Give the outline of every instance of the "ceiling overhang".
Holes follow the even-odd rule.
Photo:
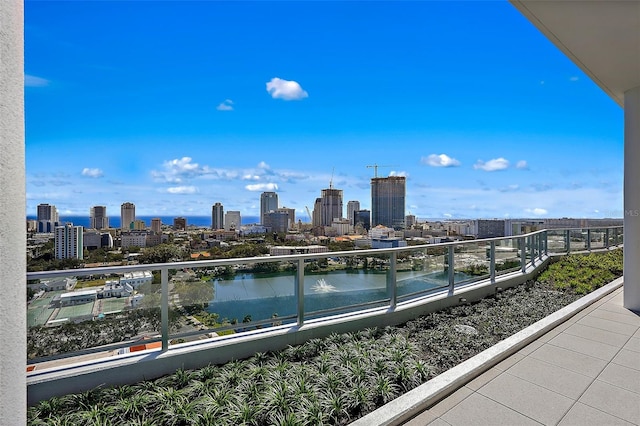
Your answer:
[[[536,27],[619,105],[624,106],[624,92],[640,86],[640,0],[621,1],[613,0],[597,0],[593,1],[577,0],[551,1],[539,0],[509,0],[512,4]]]

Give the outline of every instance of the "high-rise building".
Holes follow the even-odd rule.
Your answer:
[[[355,225],[354,219],[355,217],[355,212],[359,210],[360,210],[360,202],[358,201],[348,201],[347,206],[347,218],[349,222],[351,225]]]
[[[406,177],[401,176],[392,176],[384,178],[371,178],[371,195],[372,199],[371,206],[371,220],[372,226],[382,225],[396,229],[404,229],[405,211]]]
[[[103,229],[109,228],[109,220],[107,216],[107,210],[106,206],[94,206],[90,208],[90,228],[98,230]]]
[[[186,218],[182,217],[177,217],[173,219],[173,229],[176,230],[186,230],[187,228],[187,222]]]
[[[55,249],[55,257],[58,259],[74,258],[83,259],[83,226],[75,226],[71,223],[68,223],[63,226],[57,226],[55,229],[54,243]]]
[[[223,205],[217,201],[212,207],[212,224],[211,226],[213,230],[222,229],[224,228],[224,212]]]
[[[160,218],[152,218],[151,224],[151,228],[152,232],[159,234],[162,232],[162,222]]]
[[[44,233],[50,233],[55,231],[55,227],[59,225],[59,218],[57,210],[55,206],[44,203],[37,206],[37,232]]]
[[[343,216],[343,190],[334,189],[330,184],[330,188],[321,190],[321,226],[331,226],[334,219],[341,219]]]
[[[224,218],[224,229],[228,231],[232,230],[236,230],[240,228],[241,224],[241,215],[240,211],[226,211]]]
[[[124,230],[131,230],[131,225],[135,220],[135,205],[130,202],[126,202],[121,205],[121,223],[120,228]]]
[[[288,222],[287,229],[293,229],[295,225],[295,209],[291,208],[283,207],[276,209],[277,212],[283,212],[287,214],[288,216]]]
[[[354,213],[354,227],[361,226],[364,230],[368,231],[371,227],[371,212],[368,210],[359,210]]]
[[[279,209],[278,210],[269,212],[265,215],[265,219],[264,226],[267,228],[268,232],[272,232],[281,233],[287,232],[289,225],[289,215],[288,211]]]
[[[275,211],[278,207],[278,198],[277,193],[268,191],[261,194],[260,205],[260,216],[261,224],[265,225],[264,224],[265,215],[271,211]]]
[[[318,197],[315,201],[312,215],[313,215],[312,219],[312,223],[313,227],[319,227],[321,226],[322,218],[322,198]]]
[[[140,219],[136,219],[131,223],[130,228],[132,230],[146,230],[146,225],[145,221]]]

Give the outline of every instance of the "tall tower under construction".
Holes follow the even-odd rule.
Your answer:
[[[384,178],[380,178],[376,177],[371,179],[371,226],[383,225],[389,227],[399,230],[404,229],[405,211],[406,178],[402,176],[391,176]]]

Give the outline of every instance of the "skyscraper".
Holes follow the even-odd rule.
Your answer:
[[[240,211],[226,211],[224,218],[224,229],[228,231],[233,230],[238,230],[241,225],[241,215]]]
[[[153,218],[151,221],[151,230],[155,233],[160,234],[162,231],[162,222],[160,218]]]
[[[83,259],[83,226],[75,226],[71,223],[68,223],[63,226],[57,226],[55,229],[55,238],[54,242],[55,250],[55,257],[58,259],[74,258]]]
[[[90,228],[98,230],[105,229],[109,227],[109,220],[107,216],[107,210],[106,206],[94,206],[90,208]]]
[[[126,202],[121,205],[121,224],[120,229],[127,230],[131,229],[131,224],[135,219],[135,205],[130,202]]]
[[[275,211],[278,207],[278,197],[276,193],[267,191],[261,194],[260,205],[260,221],[264,226],[265,220],[265,215],[271,211]]]
[[[404,229],[405,209],[406,177],[401,176],[392,176],[384,178],[371,178],[371,195],[372,199],[371,206],[371,226],[382,225],[396,229]]]
[[[55,227],[59,225],[59,218],[57,210],[55,206],[44,203],[37,206],[37,232],[46,233],[54,232]]]
[[[339,219],[343,217],[343,190],[334,189],[330,184],[330,188],[321,190],[321,226],[331,226],[334,218]]]
[[[322,202],[322,198],[319,197],[315,199],[313,211],[312,214],[312,224],[313,228],[321,226],[321,218]]]
[[[187,221],[185,217],[175,217],[173,220],[173,229],[176,230],[186,230],[187,228]]]
[[[358,201],[348,201],[347,206],[347,218],[349,221],[350,225],[355,225],[354,219],[356,211],[360,210],[360,202]]]
[[[222,229],[224,228],[224,211],[222,203],[216,202],[212,207],[212,224],[211,226],[213,230]]]

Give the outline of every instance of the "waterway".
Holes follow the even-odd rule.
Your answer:
[[[217,313],[223,319],[242,321],[245,316],[250,315],[252,320],[270,319],[276,313],[279,317],[296,314],[295,283],[294,273],[284,274],[261,274],[239,273],[231,280],[218,279],[214,281],[215,299],[209,304],[208,311]],[[304,274],[304,303],[305,313],[343,307],[370,302],[388,300],[386,285],[387,274],[383,272],[357,270],[348,272],[342,271],[314,274]],[[397,292],[399,296],[416,292],[428,290],[448,285],[448,277],[444,272],[402,271],[397,273]],[[456,273],[455,282],[463,281],[467,275]]]

